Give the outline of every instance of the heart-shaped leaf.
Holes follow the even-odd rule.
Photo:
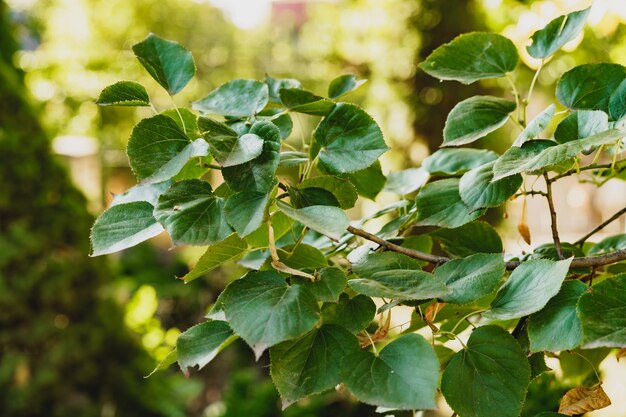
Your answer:
[[[510,197],[514,195],[522,184],[522,178],[520,174],[511,176],[493,182],[493,167],[496,161],[492,161],[482,166],[475,168],[464,174],[460,180],[459,187],[459,192],[463,202],[467,205],[470,210],[477,210],[483,208],[499,206],[507,201]]]
[[[290,111],[295,112],[320,116],[325,116],[332,110],[335,105],[332,101],[316,95],[306,90],[299,88],[284,88],[279,91],[281,101]]]
[[[229,167],[242,164],[252,160],[259,156],[263,150],[264,140],[256,134],[248,133],[239,137],[235,136],[209,136],[207,139],[211,147],[211,153],[217,162],[223,167]]]
[[[203,99],[193,102],[193,110],[194,109],[206,114],[215,114],[225,116],[242,117],[246,117],[254,115],[260,112],[267,105],[269,98],[269,94],[268,85],[262,82],[254,80],[237,79],[228,82],[220,86],[211,92]]]
[[[337,207],[325,206],[312,206],[296,209],[280,201],[278,203],[279,209],[290,218],[301,223],[309,228],[336,240],[340,239],[349,225],[349,219],[343,210]]]
[[[344,327],[353,333],[357,333],[365,329],[372,321],[376,312],[376,306],[372,299],[364,295],[357,295],[351,299],[346,293],[340,295],[338,302],[327,302],[322,305],[322,322],[325,324],[335,324]]]
[[[147,91],[141,84],[133,81],[121,81],[104,88],[96,102],[99,106],[150,106],[150,100]]]
[[[189,369],[196,366],[201,369],[214,359],[217,354],[230,344],[236,338],[231,329],[227,323],[223,321],[209,321],[193,326],[181,334],[176,341],[176,350],[180,367],[186,375]]]
[[[626,69],[623,65],[608,63],[601,63],[599,64],[586,64],[578,66],[563,74],[558,83],[556,89],[556,97],[562,104],[571,109],[594,110],[601,110],[608,114],[609,112],[609,101],[613,92],[617,90],[620,85],[626,77]]]
[[[542,29],[534,33],[531,38],[533,43],[527,47],[528,54],[537,59],[545,59],[551,55],[567,43],[575,38],[583,29],[591,8],[590,7],[585,9],[560,16],[552,20]]]
[[[404,270],[399,269],[387,271],[378,272],[373,275],[371,279],[352,279],[348,281],[348,285],[357,292],[372,297],[377,297],[388,298],[396,300],[421,300],[433,298],[440,298],[451,292],[446,286],[444,280],[439,277],[424,271],[418,270]]]
[[[463,174],[468,171],[495,160],[498,158],[498,154],[489,150],[465,148],[442,148],[435,152],[424,160],[422,164],[423,168],[432,175],[439,175],[454,176]]]
[[[582,323],[583,337],[583,346],[587,349],[602,347],[614,347],[621,348],[626,347],[626,310],[624,302],[626,298],[626,274],[620,274],[607,279],[591,287],[590,291],[582,295],[578,303],[578,313]]]
[[[437,181],[426,185],[421,189],[416,198],[415,203],[417,211],[417,220],[416,224],[424,226],[428,225],[452,228],[458,227],[477,219],[484,214],[485,210],[471,210],[463,201],[459,193],[459,180],[451,178]]]
[[[234,233],[225,239],[209,246],[204,254],[200,258],[192,270],[183,277],[184,282],[187,283],[201,276],[206,274],[218,266],[236,259],[242,255],[248,248],[247,243],[236,234]]]
[[[237,232],[242,238],[250,234],[260,227],[263,221],[266,207],[269,199],[269,195],[265,193],[243,191],[230,196],[226,201],[224,211],[228,222]]]
[[[554,133],[554,139],[560,143],[564,143],[588,137],[609,130],[608,115],[602,111],[596,110],[580,110],[569,115],[560,122]]]
[[[325,302],[335,302],[339,300],[340,295],[346,287],[347,281],[346,275],[341,269],[334,267],[326,267],[319,270],[317,279],[314,282],[305,278],[293,277],[292,280],[294,280],[307,289],[320,301]]]
[[[491,293],[498,285],[502,279],[505,271],[505,266],[502,254],[476,254],[465,258],[452,260],[440,266],[435,270],[434,275],[443,281],[451,292],[440,297],[446,303],[465,304],[479,299]]]
[[[365,83],[368,80],[362,79],[360,80],[356,78],[356,76],[352,74],[345,74],[339,76],[332,80],[329,86],[328,91],[328,96],[332,99],[336,99],[356,89]]]
[[[485,222],[479,221],[475,221],[453,229],[440,229],[431,233],[431,237],[438,242],[445,251],[454,256],[465,257],[478,253],[503,253],[503,248],[501,238],[493,227]]]

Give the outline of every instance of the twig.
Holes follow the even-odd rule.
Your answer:
[[[608,163],[609,164],[602,164],[598,165],[592,164],[576,169],[571,169],[561,174],[554,176],[551,180],[552,183],[562,178],[584,171],[596,169],[607,169],[611,168],[612,164]],[[617,165],[621,167],[620,163],[624,161],[617,161]]]
[[[549,179],[548,175],[545,171],[543,174],[546,183],[547,193],[546,198],[548,202],[551,218],[551,227],[553,240],[558,257],[562,260],[564,258],[561,246],[560,238],[558,233],[556,211],[554,205],[552,194],[551,180]]]
[[[620,217],[622,214],[626,213],[626,207],[624,207],[608,219],[599,225],[587,234],[576,241],[573,245],[581,245],[590,237],[601,230],[609,224]]]

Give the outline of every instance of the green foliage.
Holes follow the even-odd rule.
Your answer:
[[[233,337],[241,337],[258,357],[269,348],[271,375],[285,407],[308,396],[330,390],[341,384],[360,401],[386,409],[423,410],[435,407],[441,365],[441,392],[459,417],[519,416],[531,379],[548,372],[543,353],[588,347],[624,347],[624,318],[617,303],[624,298],[623,275],[613,276],[606,266],[626,259],[623,236],[615,236],[595,245],[560,243],[552,209],[553,243],[536,246],[531,254],[503,254],[502,240],[495,229],[480,218],[490,209],[503,207],[511,199],[539,193],[552,203],[551,185],[559,179],[585,169],[590,175],[616,176],[621,162],[616,152],[626,131],[615,122],[626,114],[620,92],[626,69],[616,64],[589,64],[573,68],[561,77],[555,96],[565,109],[553,102],[527,124],[526,111],[532,90],[523,97],[509,74],[517,69],[518,55],[513,42],[498,34],[469,33],[437,49],[419,66],[435,78],[471,83],[482,79],[506,77],[514,92],[513,97],[474,96],[459,102],[448,115],[442,146],[419,167],[383,175],[379,158],[388,149],[377,121],[356,105],[342,100],[365,81],[347,73],[331,81],[327,96],[307,90],[295,79],[233,80],[193,103],[193,109],[170,109],[138,123],[128,144],[128,156],[140,182],[97,219],[92,236],[94,254],[108,253],[147,239],[159,227],[167,230],[175,244],[209,245],[205,253],[184,279],[187,283],[237,259],[248,270],[242,278],[234,277],[208,314],[209,321],[192,328],[180,336],[176,354],[182,368],[206,365]],[[555,20],[535,34],[528,53],[543,60],[553,54],[581,31],[588,9]],[[508,119],[517,125],[512,146],[501,155],[485,149],[447,148],[470,144],[502,127]],[[374,199],[383,188],[398,200],[373,215],[351,221],[345,211],[359,205],[358,196]],[[290,136],[295,113],[304,113],[315,127],[297,146]],[[391,325],[391,315],[398,304],[416,308],[409,328]],[[359,228],[380,216],[389,216],[376,236]],[[200,172],[177,175],[192,157],[199,157]],[[163,60],[168,74],[188,74],[185,58],[178,69]],[[532,189],[535,182],[523,180],[542,175],[548,192]],[[581,154],[597,151],[592,164],[582,167]],[[429,326],[432,344],[413,332]],[[613,157],[611,166],[595,165],[598,157]],[[559,121],[553,137],[540,137]],[[382,301],[375,331],[376,299]],[[588,289],[596,273],[604,280]],[[469,335],[464,332],[471,323],[475,328]]]

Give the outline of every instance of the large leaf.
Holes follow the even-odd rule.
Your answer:
[[[231,188],[236,191],[255,191],[263,193],[267,193],[275,184],[275,175],[280,158],[280,130],[270,122],[262,121],[254,124],[248,132],[263,139],[263,149],[260,155],[249,161],[236,166],[224,167],[222,173],[225,180]]]
[[[608,115],[602,111],[596,110],[580,110],[569,115],[559,123],[554,133],[554,138],[558,143],[563,143],[588,137],[609,130]]]
[[[404,270],[398,269],[393,270],[378,272],[373,275],[371,279],[352,279],[348,281],[348,285],[357,292],[372,297],[377,297],[388,298],[396,300],[421,300],[433,298],[441,298],[450,292],[442,278],[420,270]]]
[[[273,271],[263,271],[261,272],[250,272],[243,277],[229,284],[221,297],[226,318],[232,329],[250,345],[258,358],[265,349],[284,341],[296,338],[311,330],[321,317],[316,298],[307,290],[298,284],[289,286],[279,274]]]
[[[425,226],[429,225],[452,228],[458,227],[477,219],[484,214],[484,210],[476,210],[472,211],[462,200],[459,193],[459,179],[445,179],[428,184],[422,188],[415,200],[417,212],[417,224]]]
[[[515,147],[511,148],[498,160],[494,166],[494,180],[521,173],[533,171],[563,162],[576,156],[585,150],[601,145],[613,143],[625,136],[626,132],[619,129],[613,129],[582,139],[552,146],[546,146],[546,141],[530,141],[520,148]]]
[[[619,235],[610,236],[595,244],[589,249],[588,254],[590,256],[614,251],[622,249],[626,249],[626,234],[617,234]]]
[[[448,176],[460,175],[472,169],[480,166],[497,159],[499,155],[492,151],[482,149],[460,148],[443,148],[435,152],[424,160],[422,164],[423,168],[432,175],[450,175]]]
[[[598,64],[586,64],[578,66],[563,74],[558,83],[556,89],[556,97],[562,104],[571,109],[601,110],[608,114],[609,110],[609,102],[611,94],[615,91],[626,77],[626,68],[619,64],[605,63]]]
[[[444,140],[442,146],[458,146],[471,143],[481,138],[494,131],[505,124],[510,114],[515,110],[516,106],[515,102],[491,96],[475,96],[458,103],[450,112],[447,117],[444,129]]]
[[[236,234],[234,233],[222,241],[213,244],[207,248],[206,252],[202,255],[192,270],[183,277],[184,282],[187,283],[201,276],[206,274],[220,265],[234,260],[241,256],[246,251],[248,247],[247,243]]]
[[[371,166],[388,148],[384,141],[383,135],[378,125],[366,112],[354,105],[346,103],[338,103],[328,115],[323,119],[314,132],[314,153],[319,159],[325,170],[332,174],[347,173],[358,171]]]
[[[217,354],[231,343],[234,339],[232,330],[226,322],[222,321],[209,321],[193,326],[181,334],[176,341],[176,349],[178,357],[178,362],[180,367],[184,373],[188,373],[188,369],[196,366],[201,369],[217,356]]]
[[[96,220],[91,231],[92,256],[97,256],[116,252],[131,247],[160,234],[164,229],[155,219],[153,215],[153,207],[150,203],[143,201],[132,202],[116,205],[103,212]]]
[[[405,170],[389,173],[387,182],[383,190],[402,195],[412,193],[425,185],[430,178],[430,174],[423,168],[410,168]]]
[[[269,197],[268,194],[251,191],[243,191],[230,196],[226,201],[224,211],[228,222],[242,238],[250,234],[260,227],[263,221],[265,212]]]
[[[465,348],[456,354],[448,364],[443,374],[441,388],[444,397],[453,410],[463,417],[519,417],[530,379],[530,368],[526,356],[515,339],[503,328],[496,326],[482,326],[473,331]]]
[[[479,299],[491,293],[498,285],[502,279],[505,271],[505,266],[502,254],[476,254],[465,258],[452,260],[438,267],[434,273],[435,277],[440,278],[451,291],[439,298],[448,303],[461,304],[465,304]]]
[[[338,302],[327,302],[322,305],[322,320],[324,324],[335,324],[344,327],[353,333],[357,333],[365,329],[372,321],[376,312],[376,306],[372,299],[364,295],[357,295],[351,299],[346,293],[340,295]]]
[[[336,325],[324,325],[295,340],[285,341],[271,348],[270,353],[271,366],[270,371],[273,380],[282,398],[283,408],[285,408],[294,402],[313,394],[317,394],[332,388],[340,383],[340,366],[342,358],[360,351],[356,337],[346,329]]]
[[[514,195],[522,184],[522,178],[520,174],[507,177],[493,182],[493,167],[496,161],[492,161],[482,166],[475,168],[464,174],[460,180],[459,187],[459,193],[464,203],[472,210],[489,207],[496,207],[506,202],[510,197]]]
[[[528,53],[533,57],[537,59],[545,59],[551,55],[567,43],[572,40],[583,30],[586,20],[591,8],[590,7],[583,10],[560,16],[550,22],[542,29],[534,33],[531,38],[533,43],[527,49]]]
[[[510,277],[498,291],[496,297],[491,303],[491,308],[484,316],[489,319],[504,320],[519,318],[541,310],[548,302],[552,298],[559,292],[561,285],[567,274],[572,258],[557,262],[545,259],[525,261],[513,271]]]
[[[620,274],[605,280],[593,286],[590,291],[582,295],[578,304],[578,313],[582,323],[584,348],[589,349],[601,347],[614,347],[621,348],[626,347],[626,274]]]
[[[403,410],[410,409],[434,409],[436,405],[435,401],[439,372],[439,365],[437,357],[432,347],[422,336],[415,334],[405,334],[385,346],[378,355],[368,351],[359,351],[345,357],[342,362],[341,369],[342,380],[347,388],[362,402],[383,407]]]
[[[339,76],[332,80],[329,86],[328,91],[328,95],[331,99],[335,99],[340,97],[345,94],[356,89],[366,82],[368,80],[362,79],[360,80],[356,78],[356,76],[352,74],[345,74]]]
[[[453,256],[464,257],[477,253],[503,253],[503,248],[501,238],[493,227],[485,222],[478,221],[469,223],[457,228],[451,229],[440,229],[431,233],[431,237],[439,242],[443,249]]]
[[[211,187],[207,182],[199,180],[186,180],[174,184],[168,191],[160,196],[154,211],[154,216],[167,230],[171,237],[174,244],[205,245],[221,241],[231,234],[232,230],[224,218],[223,210],[224,200],[213,195]]]
[[[335,103],[329,100],[302,89],[298,88],[284,88],[279,91],[281,101],[290,111],[307,114],[321,116],[325,116],[332,110],[335,105]]]
[[[201,100],[195,101],[192,105],[193,109],[198,110],[206,114],[215,114],[224,116],[245,117],[251,116],[256,114],[263,110],[269,99],[269,94],[268,85],[262,82],[254,80],[237,79],[228,82],[218,87]]]
[[[142,41],[132,47],[134,53],[139,61],[153,78],[172,95],[176,94],[186,86],[190,79],[194,76],[196,69],[191,52],[187,50],[182,46],[175,42],[163,39],[151,33]]]
[[[528,124],[516,139],[513,146],[520,146],[527,141],[536,138],[539,134],[545,130],[550,122],[554,116],[556,107],[554,104],[551,104],[528,123]]]
[[[264,143],[264,139],[253,133],[248,133],[241,136],[209,136],[207,140],[211,146],[211,153],[217,162],[223,167],[229,167],[242,164],[257,158],[263,151]]]
[[[289,217],[318,232],[336,240],[340,239],[349,225],[349,219],[343,210],[337,207],[325,206],[311,206],[300,209],[296,209],[284,203],[279,201],[278,206],[281,211]]]
[[[535,352],[545,351],[554,352],[565,350],[571,350],[579,346],[582,340],[581,322],[577,316],[576,308],[578,300],[588,287],[580,281],[569,281],[564,283],[559,293],[540,311],[530,316],[528,323],[528,335],[530,343],[530,351]]]
[[[185,133],[171,118],[163,115],[157,115],[150,118],[144,119],[135,126],[128,143],[127,152],[130,164],[137,177],[144,182],[157,183],[167,180],[176,175],[180,171],[190,158],[208,155],[209,148],[207,143],[203,138],[191,142]]]
[[[314,189],[322,189],[332,194],[342,209],[348,209],[354,207],[355,204],[358,197],[356,188],[348,180],[333,176],[320,176],[307,179],[301,182],[297,187],[301,192],[305,193],[309,190]]]
[[[515,45],[506,37],[492,33],[474,32],[458,36],[450,42],[439,47],[423,62],[418,66],[430,75],[442,80],[456,80],[467,85],[480,79],[502,77],[515,69],[518,61],[518,54]]]
[[[150,106],[150,100],[146,89],[139,83],[132,81],[120,81],[103,89],[95,103],[101,106]]]

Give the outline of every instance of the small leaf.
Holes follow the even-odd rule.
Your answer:
[[[346,287],[347,281],[346,275],[341,269],[333,267],[326,267],[318,270],[318,277],[315,281],[311,281],[304,278],[296,277],[292,277],[293,280],[309,290],[317,299],[318,301],[327,302],[335,302],[339,300],[340,295]]]
[[[155,219],[153,215],[153,207],[149,202],[139,201],[116,205],[103,212],[96,220],[91,231],[92,256],[98,256],[116,252],[136,245],[160,234],[164,229]]]
[[[385,346],[378,355],[368,351],[359,351],[345,357],[342,362],[341,369],[342,379],[346,387],[351,392],[361,401],[368,404],[402,410],[415,409],[434,409],[436,405],[435,399],[438,382],[439,366],[437,357],[432,347],[422,336],[415,334],[405,334]]]
[[[574,39],[583,29],[591,8],[590,7],[585,9],[560,16],[552,20],[542,29],[535,32],[532,36],[532,44],[527,47],[528,54],[537,59],[545,59],[551,55],[567,43]]]
[[[364,169],[352,173],[342,174],[341,177],[348,179],[357,189],[358,194],[373,200],[383,188],[387,180],[385,176],[383,175],[380,163],[378,159],[374,164]]]
[[[257,359],[267,348],[284,341],[296,338],[311,330],[321,317],[316,298],[307,290],[298,284],[289,286],[279,274],[273,271],[263,271],[261,272],[249,272],[244,277],[233,282],[225,289],[222,298],[223,306],[227,321],[231,327],[255,352]]]
[[[626,78],[620,84],[616,90],[612,92],[609,101],[609,115],[613,121],[621,121],[626,115]]]
[[[428,226],[426,225],[454,228],[458,227],[477,219],[484,214],[484,210],[476,210],[472,211],[462,200],[459,193],[459,179],[445,179],[428,184],[421,189],[417,196],[415,201],[417,212],[417,225]]]
[[[323,253],[318,249],[309,245],[300,243],[298,246],[288,245],[277,249],[281,261],[289,267],[299,270],[311,270],[313,271],[328,266],[328,263]],[[262,269],[267,265],[267,269],[269,269],[271,265],[271,258],[268,258],[268,260]]]
[[[355,75],[351,74],[345,74],[339,76],[332,80],[329,86],[328,91],[328,96],[332,99],[336,99],[356,89],[365,83],[368,80],[358,80]]]
[[[189,368],[197,367],[201,369],[214,359],[217,354],[231,343],[235,338],[232,331],[226,322],[222,321],[209,321],[193,326],[181,334],[176,341],[176,349],[178,353],[178,363],[184,374],[188,374]]]
[[[280,90],[286,88],[292,88],[301,89],[302,85],[299,80],[293,79],[276,79],[268,75],[266,75],[265,83],[268,85],[269,91],[269,101],[276,104],[282,104],[279,95]]]
[[[211,92],[204,98],[192,103],[192,108],[206,114],[215,114],[224,116],[243,117],[253,116],[261,111],[267,105],[269,98],[269,94],[268,85],[262,82],[254,80],[237,79],[228,82],[220,86]]]
[[[377,297],[388,298],[396,300],[423,300],[433,298],[441,298],[450,292],[442,278],[420,270],[398,270],[391,270],[374,273],[371,279],[352,279],[348,281],[348,285],[357,292],[372,297]]]
[[[333,239],[339,240],[349,225],[349,219],[343,210],[337,207],[325,206],[311,206],[300,209],[296,209],[280,201],[278,201],[278,207],[284,214],[310,228]]]
[[[501,238],[492,226],[485,222],[479,221],[475,221],[453,229],[440,229],[430,233],[433,239],[439,241],[443,249],[451,255],[461,257],[466,257],[476,253],[503,253],[503,248]]]
[[[206,138],[211,146],[211,153],[217,162],[223,167],[229,167],[242,164],[252,160],[259,156],[263,152],[264,140],[254,133],[248,133],[238,137],[234,136],[211,136]]]
[[[375,273],[392,270],[407,270],[411,269],[418,270],[425,265],[425,262],[416,260],[398,252],[386,251],[388,252],[377,252],[369,253],[361,258],[356,262],[352,264],[352,271],[361,278],[372,278]]]
[[[468,85],[480,79],[502,77],[515,69],[518,61],[518,54],[515,45],[506,37],[492,33],[473,32],[461,35],[450,42],[439,47],[423,62],[418,66],[430,75],[441,80],[455,80]]]
[[[459,193],[464,203],[468,206],[470,210],[476,210],[489,207],[497,207],[504,203],[517,192],[523,181],[521,175],[510,176],[493,182],[493,171],[494,161],[473,169],[462,176],[459,185]]]
[[[435,152],[424,160],[422,164],[423,168],[432,175],[439,175],[454,176],[459,175],[492,161],[498,160],[498,154],[490,150],[463,148],[442,148]]]
[[[131,81],[121,81],[104,88],[96,102],[99,106],[150,106],[150,99],[146,90],[141,84]]]
[[[559,408],[559,413],[572,416],[589,412],[607,407],[611,405],[611,401],[600,384],[590,387],[580,386],[567,391],[561,400]]]
[[[411,168],[400,171],[389,173],[387,181],[384,189],[385,191],[403,195],[411,193],[419,189],[425,185],[430,178],[430,174],[423,168]]]
[[[446,302],[457,304],[465,304],[479,299],[489,294],[496,289],[504,274],[505,270],[505,266],[502,254],[476,254],[465,258],[459,259],[454,259],[438,267],[434,273],[435,277],[440,278],[451,291],[447,294],[439,297]]]
[[[211,187],[208,183],[200,180],[185,180],[174,184],[168,191],[160,196],[154,211],[155,218],[166,228],[172,239],[174,244],[205,245],[221,241],[231,234],[232,230],[224,218],[223,212],[224,200],[213,195]]]
[[[621,274],[609,278],[591,287],[590,291],[582,295],[578,303],[578,314],[581,320],[583,335],[583,346],[586,350],[601,347],[608,347],[621,348],[626,347],[626,310],[624,302],[626,298],[626,274]]]
[[[612,252],[617,250],[626,249],[626,234],[617,234],[619,235],[610,236],[595,244],[589,249],[588,254],[590,256],[592,256],[604,253]]]
[[[303,191],[313,188],[326,190],[334,196],[342,209],[348,209],[354,207],[355,204],[358,197],[356,189],[348,180],[333,176],[320,176],[312,178],[306,179],[299,184],[297,188]]]
[[[241,256],[246,251],[248,247],[247,243],[236,234],[233,233],[225,239],[219,242],[215,243],[208,247],[206,251],[200,258],[192,270],[183,277],[184,282],[188,283],[197,278],[208,273],[220,265],[234,260]]]
[[[263,221],[266,207],[269,199],[269,195],[264,193],[243,191],[231,196],[227,199],[224,208],[225,217],[228,222],[237,232],[242,237],[247,236],[260,227]]]
[[[515,339],[503,328],[491,325],[480,327],[473,331],[464,349],[454,355],[444,371],[441,383],[441,390],[448,404],[461,416],[490,417],[519,417],[530,379],[530,369],[526,356]]]
[[[191,53],[179,44],[175,42],[163,39],[151,33],[144,40],[137,44],[133,45],[132,49],[137,58],[148,72],[161,86],[167,90],[170,95],[174,95],[184,88],[194,75],[196,70],[195,64]]]
[[[333,102],[310,92],[299,88],[284,88],[279,91],[281,101],[290,111],[295,112],[319,116],[325,116],[332,110],[335,105]]]
[[[615,92],[626,77],[626,68],[619,64],[605,63],[599,64],[586,64],[578,66],[563,74],[557,84],[556,91],[556,97],[562,104],[571,109],[596,110],[601,110],[609,114],[609,104],[610,96]]]
[[[373,164],[388,148],[384,141],[382,132],[377,124],[365,111],[354,105],[346,103],[338,103],[328,115],[323,119],[314,132],[313,155],[317,155],[323,168],[331,174],[350,173],[367,168]]]
[[[525,261],[513,271],[511,275],[497,293],[496,298],[492,301],[490,310],[483,315],[488,319],[503,320],[518,318],[539,311],[559,292],[561,285],[567,274],[572,258],[556,262],[545,259]]]
[[[334,387],[340,383],[340,364],[343,357],[360,351],[356,337],[344,328],[334,325],[324,325],[295,340],[285,341],[271,348],[270,353],[271,366],[270,371],[273,380],[281,396],[283,404],[283,409],[295,402],[310,395],[317,394]]]
[[[554,139],[560,143],[564,143],[588,137],[609,130],[608,115],[601,111],[582,110],[570,114],[559,123],[554,133]]]
[[[376,306],[372,299],[364,295],[357,295],[350,299],[346,293],[340,295],[339,301],[335,303],[327,302],[322,305],[322,322],[325,324],[335,324],[344,327],[353,333],[357,333],[365,329],[372,321],[376,312]]]
[[[555,113],[556,106],[553,103],[549,106],[530,121],[526,127],[520,134],[514,142],[513,146],[520,146],[529,140],[536,138],[539,134],[545,130],[553,118]]]
[[[509,116],[516,108],[515,102],[491,96],[474,96],[459,103],[454,107],[448,115],[444,129],[444,140],[442,146],[458,146],[471,143],[481,138],[494,131],[505,124]]]

